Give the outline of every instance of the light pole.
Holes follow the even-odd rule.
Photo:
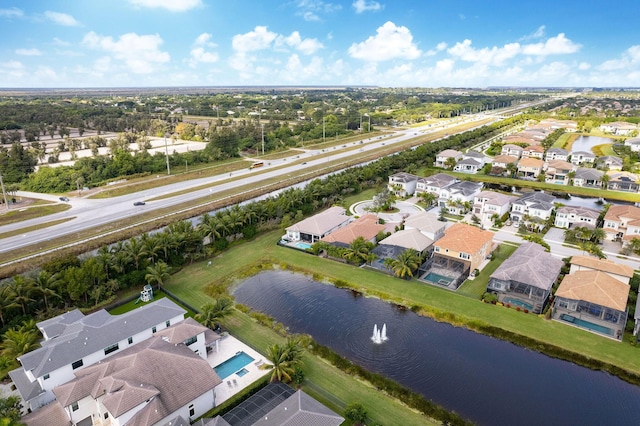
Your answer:
[[[2,191],[4,199],[5,207],[6,205],[6,210],[9,210],[9,206],[6,193],[2,175],[0,172],[0,184]]]
[[[166,132],[164,136],[165,150],[166,160],[167,170],[167,174],[170,175],[170,166],[168,154],[168,148],[167,143]]]
[[[262,143],[262,156],[264,156],[264,124],[261,124]]]

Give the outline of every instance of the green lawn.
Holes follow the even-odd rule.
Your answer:
[[[480,300],[486,291],[486,289],[490,275],[515,251],[517,247],[507,244],[500,244],[496,254],[494,250],[493,258],[474,280],[465,280],[456,292],[462,295],[466,295]]]
[[[189,266],[169,280],[165,287],[197,308],[210,299],[202,290],[211,285],[227,286],[259,270],[255,265],[267,263],[295,266],[298,270],[332,279],[343,280],[362,292],[408,306],[417,305],[424,306],[428,315],[438,316],[443,313],[454,313],[465,323],[481,322],[516,333],[615,365],[640,375],[640,348],[626,343],[621,343],[533,315],[529,315],[499,306],[487,304],[464,295],[426,285],[415,280],[400,280],[372,270],[362,269],[312,256],[298,251],[276,246],[281,231],[274,231],[263,235],[253,241],[233,247],[220,256],[213,259],[210,268],[205,261]]]

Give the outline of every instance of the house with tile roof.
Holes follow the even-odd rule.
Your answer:
[[[378,217],[374,214],[369,213],[362,216],[351,222],[347,225],[322,238],[321,241],[340,247],[349,247],[352,242],[360,237],[369,242],[375,242],[377,235],[385,230],[385,226],[378,223],[379,221]]]
[[[628,315],[627,303],[630,290],[630,286],[607,273],[599,270],[579,270],[565,276],[555,293],[552,315],[552,319],[616,340],[621,341]]]
[[[629,147],[632,152],[640,152],[640,137],[633,137],[635,138],[630,138],[626,140],[625,139],[624,145]]]
[[[288,241],[303,241],[312,244],[320,240],[331,233],[349,224],[352,218],[346,215],[346,210],[338,206],[333,206],[326,210],[303,220],[287,228],[285,236],[282,238]]]
[[[374,252],[381,260],[387,258],[396,258],[401,253],[407,250],[412,249],[423,255],[428,254],[433,245],[434,241],[425,235],[417,229],[405,229],[397,231],[379,242]]]
[[[570,179],[569,174],[573,172],[575,175],[576,166],[571,163],[565,161],[559,160],[551,160],[547,162],[545,174],[545,181],[548,183],[552,183],[556,184],[567,185],[570,183]]]
[[[548,118],[550,119],[545,119],[540,121],[537,126],[548,130],[553,131],[561,128],[568,132],[573,132],[577,131],[577,122],[570,120],[559,120]]]
[[[453,169],[454,171],[458,172],[474,174],[481,170],[485,163],[484,162],[474,158],[464,158],[457,162]]]
[[[571,152],[570,157],[570,162],[575,165],[589,164],[593,164],[596,160],[596,156],[592,152],[584,151],[574,151],[576,152]]]
[[[498,267],[490,277],[486,291],[497,293],[501,302],[525,309],[535,313],[541,313],[547,301],[553,286],[559,276],[564,263],[546,251],[541,245],[530,242],[525,242],[516,249],[513,254]]]
[[[609,240],[627,242],[634,238],[640,238],[640,208],[628,205],[612,205],[605,215],[603,228]]]
[[[417,229],[418,230],[433,241],[436,241],[444,235],[444,231],[446,227],[446,223],[438,220],[438,218],[434,214],[424,211],[410,216],[404,220],[403,225],[405,230]]]
[[[590,229],[595,229],[600,212],[598,210],[590,208],[578,206],[564,206],[557,209],[554,225],[555,227],[568,229],[578,227],[586,227]]]
[[[467,224],[457,223],[445,230],[445,235],[440,239],[434,243],[434,248],[433,257],[448,262],[453,261],[464,264],[464,269],[469,270],[479,269],[482,263],[492,251],[493,237],[493,232],[483,230]]]
[[[538,145],[529,145],[523,150],[522,155],[524,157],[543,159],[544,155],[544,149],[542,146]]]
[[[533,179],[537,178],[539,174],[544,172],[544,168],[545,164],[543,160],[537,158],[525,157],[520,159],[517,165],[517,175],[522,178],[527,179]]]
[[[185,310],[167,298],[163,298],[132,311],[119,315],[111,315],[104,309],[85,316],[77,309],[36,324],[44,337],[39,348],[17,358],[22,367],[8,373],[24,401],[25,407],[33,411],[54,400],[53,388],[73,380],[77,372],[104,359],[150,338],[157,332],[184,319]]]
[[[518,224],[527,216],[532,218],[536,218],[541,221],[546,221],[551,215],[555,207],[554,205],[555,197],[540,191],[535,191],[533,192],[525,193],[512,203],[510,217],[513,222]]]
[[[473,206],[472,210],[475,215],[483,221],[489,221],[495,214],[500,218],[510,211],[512,203],[517,200],[517,197],[492,191],[482,191],[474,197]]]
[[[583,187],[602,188],[602,177],[605,173],[602,171],[590,168],[584,168],[578,167],[575,172],[575,175],[573,181],[575,186]]]
[[[471,204],[475,196],[481,192],[483,187],[483,182],[459,181],[441,189],[438,198],[438,206],[445,207],[453,214],[465,214],[468,210],[465,204]]]
[[[606,133],[610,133],[616,135],[623,135],[621,136],[629,135],[631,132],[639,130],[638,129],[637,125],[628,122],[616,121],[618,122],[604,123],[598,127],[599,129]]]
[[[636,174],[625,171],[609,171],[605,173],[610,177],[607,185],[607,189],[611,190],[629,192],[639,192],[640,188],[640,182]]]
[[[414,194],[419,177],[411,174],[403,172],[399,172],[389,176],[388,189],[395,194],[401,197],[409,196]]]
[[[614,170],[621,171],[623,166],[623,161],[620,157],[608,155],[609,156],[604,156],[597,158],[596,166],[601,169]]]
[[[631,279],[634,275],[634,270],[632,267],[612,261],[608,259],[601,259],[591,256],[581,256],[577,255],[571,257],[570,264],[570,273],[574,273],[580,271],[601,271],[626,284],[629,284]]]
[[[494,158],[491,163],[493,168],[494,167],[498,167],[504,169],[506,169],[508,164],[517,164],[519,157],[508,155],[499,155],[495,157]]]
[[[183,344],[175,344],[168,341],[162,336],[155,336],[128,348],[113,356],[75,372],[74,379],[53,389],[56,400],[32,415],[24,416],[23,421],[29,426],[40,426],[51,425],[48,415],[61,417],[61,412],[66,413],[68,420],[72,425],[93,424],[105,424],[135,426],[160,426],[179,416],[183,418],[194,419],[201,416],[215,406],[215,395],[214,388],[222,382],[207,361]]]
[[[445,168],[449,168],[447,161],[452,158],[456,163],[463,158],[463,152],[451,149],[445,149],[437,154],[434,163],[435,167]]]
[[[519,158],[522,156],[522,153],[524,149],[520,146],[512,144],[506,144],[502,146],[501,155],[506,155],[513,156]]]
[[[545,154],[545,161],[556,160],[558,160],[567,161],[569,156],[569,152],[561,148],[555,147],[551,147],[553,148],[549,148]]]
[[[423,193],[427,192],[439,196],[441,189],[445,188],[449,186],[458,181],[458,179],[452,176],[448,175],[444,173],[438,173],[433,175],[419,179],[417,183],[416,189],[416,193]]]

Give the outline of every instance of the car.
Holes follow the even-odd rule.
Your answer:
[[[70,201],[68,197],[64,196],[58,198],[61,200],[59,201],[68,202]]]
[[[302,165],[307,165],[307,162],[303,162]]]
[[[132,204],[135,206],[144,206],[146,203],[143,201],[137,201]]]

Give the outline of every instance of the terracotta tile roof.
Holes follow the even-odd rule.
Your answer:
[[[575,165],[566,161],[560,160],[549,160],[547,162],[549,166],[557,170],[573,170],[575,166]]]
[[[22,417],[21,421],[28,426],[71,426],[71,422],[68,415],[62,406],[56,403],[51,403],[41,408]]]
[[[541,153],[545,152],[544,151],[544,149],[542,146],[538,145],[530,145],[525,148],[526,151]]]
[[[508,155],[498,155],[493,159],[492,163],[502,163],[507,164],[514,163],[518,161],[518,157],[516,157]]]
[[[604,218],[605,220],[616,221],[620,221],[624,218],[635,220],[640,220],[640,208],[634,206],[628,205],[612,205],[608,210]]]
[[[634,274],[634,269],[627,265],[619,264],[607,259],[600,259],[589,256],[572,256],[570,264],[576,265],[591,269],[615,274],[631,278]]]
[[[311,217],[305,219],[286,229],[316,235],[322,235],[331,229],[351,219],[345,213],[346,211],[343,207],[335,206],[326,210]]]
[[[379,232],[384,231],[385,226],[377,223],[378,217],[374,214],[367,214],[362,216],[348,225],[333,232],[321,240],[329,243],[336,242],[347,244],[349,244],[359,237],[363,237],[367,241],[373,239]]]
[[[494,234],[490,231],[486,231],[470,225],[460,223],[456,223],[447,229],[444,236],[435,244],[439,247],[446,248],[453,251],[471,254],[477,253],[487,242],[491,242]]]
[[[188,318],[165,329],[158,331],[156,335],[165,337],[170,343],[177,344],[181,343],[192,337],[196,336],[201,333],[206,333],[209,329],[196,321],[192,318]],[[218,337],[213,340],[220,340],[220,336],[213,332]]]
[[[542,169],[542,167],[544,163],[544,161],[540,159],[529,157],[524,157],[519,161],[518,165],[519,169],[521,167],[536,167]]]
[[[559,286],[555,294],[558,297],[574,300],[580,300],[625,312],[626,309],[630,286],[620,281],[601,271],[579,271],[572,274],[566,275]]]

